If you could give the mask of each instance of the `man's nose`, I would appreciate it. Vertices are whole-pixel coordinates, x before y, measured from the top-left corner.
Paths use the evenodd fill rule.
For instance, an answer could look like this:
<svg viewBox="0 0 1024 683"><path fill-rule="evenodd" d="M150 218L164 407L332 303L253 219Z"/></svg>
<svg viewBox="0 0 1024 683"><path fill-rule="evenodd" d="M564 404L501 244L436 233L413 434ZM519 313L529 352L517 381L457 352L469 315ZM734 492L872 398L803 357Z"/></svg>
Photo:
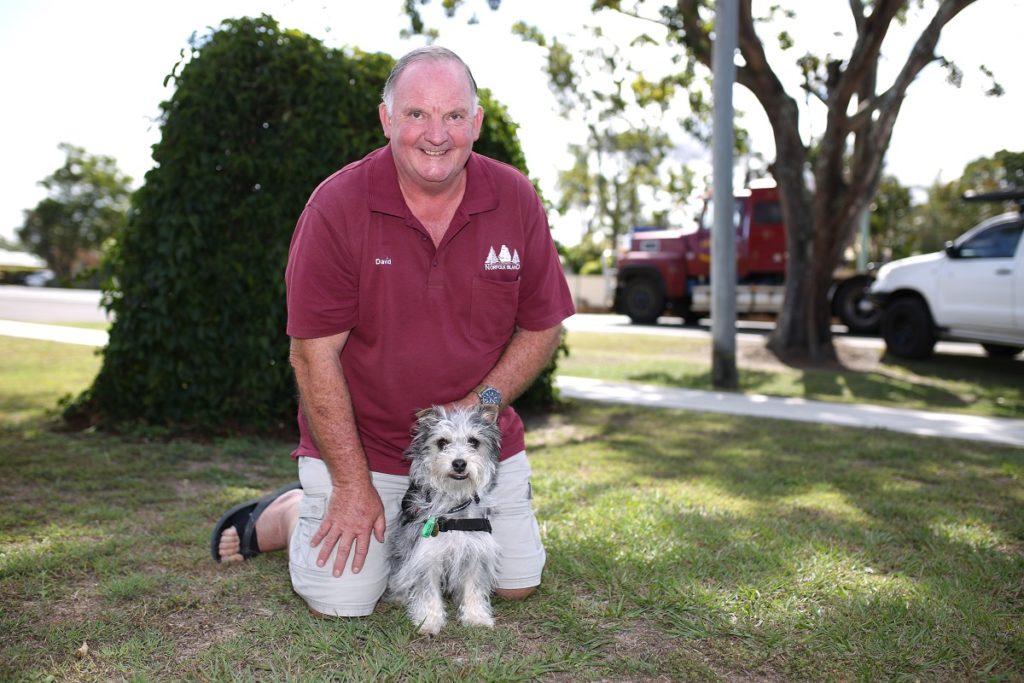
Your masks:
<svg viewBox="0 0 1024 683"><path fill-rule="evenodd" d="M425 137L427 141L433 144L440 144L445 142L448 138L448 133L447 128L443 119L434 117L430 119L427 125L425 133Z"/></svg>

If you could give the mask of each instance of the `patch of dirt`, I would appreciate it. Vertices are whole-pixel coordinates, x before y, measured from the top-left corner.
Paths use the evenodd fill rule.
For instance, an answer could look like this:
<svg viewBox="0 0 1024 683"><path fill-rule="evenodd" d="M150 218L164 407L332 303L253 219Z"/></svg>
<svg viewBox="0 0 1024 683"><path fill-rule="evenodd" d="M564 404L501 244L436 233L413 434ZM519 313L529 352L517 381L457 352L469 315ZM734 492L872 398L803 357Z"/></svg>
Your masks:
<svg viewBox="0 0 1024 683"><path fill-rule="evenodd" d="M737 363L744 367L778 371L785 368L826 369L835 371L870 372L879 370L884 352L880 349L868 348L847 342L837 337L834 341L836 358L813 360L802 358L781 358L771 351L762 340L742 341L737 342Z"/></svg>
<svg viewBox="0 0 1024 683"><path fill-rule="evenodd" d="M612 653L617 657L628 657L656 661L664 659L678 648L680 640L667 636L652 625L642 620L634 620L628 623L628 628L616 631L613 636Z"/></svg>
<svg viewBox="0 0 1024 683"><path fill-rule="evenodd" d="M530 449L551 448L574 443L583 443L595 437L593 431L589 426L579 424L574 415L572 407L565 407L560 410L552 412L525 412L521 415L528 435Z"/></svg>

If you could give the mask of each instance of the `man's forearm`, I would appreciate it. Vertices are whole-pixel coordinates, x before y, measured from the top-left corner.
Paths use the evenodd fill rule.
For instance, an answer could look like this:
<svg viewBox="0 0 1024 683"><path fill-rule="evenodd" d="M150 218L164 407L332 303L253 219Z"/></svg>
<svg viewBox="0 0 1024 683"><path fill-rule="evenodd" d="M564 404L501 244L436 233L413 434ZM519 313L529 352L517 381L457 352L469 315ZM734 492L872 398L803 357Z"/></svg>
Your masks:
<svg viewBox="0 0 1024 683"><path fill-rule="evenodd" d="M322 459L330 474L333 491L327 509L310 541L312 547L321 547L316 562L321 568L327 565L333 552L337 549L332 570L334 576L340 576L345 571L351 551L355 547L350 571L357 574L362 570L372 537L383 544L386 525L383 506L373 483L355 423L353 407L340 359L340 354L348 338L348 332L325 338L291 341L291 359L299 389L304 415Z"/></svg>
<svg viewBox="0 0 1024 683"><path fill-rule="evenodd" d="M291 358L299 391L302 410L322 459L327 467L335 486L349 482L364 482L369 480L369 467L359 438L348 387L337 351L331 348L298 341L292 343Z"/></svg>
<svg viewBox="0 0 1024 683"><path fill-rule="evenodd" d="M483 383L497 388L502 394L502 405L508 405L522 394L532 383L548 363L558 348L561 339L562 325L557 325L546 330L534 331L519 329L514 333L509 343L496 365L483 380Z"/></svg>

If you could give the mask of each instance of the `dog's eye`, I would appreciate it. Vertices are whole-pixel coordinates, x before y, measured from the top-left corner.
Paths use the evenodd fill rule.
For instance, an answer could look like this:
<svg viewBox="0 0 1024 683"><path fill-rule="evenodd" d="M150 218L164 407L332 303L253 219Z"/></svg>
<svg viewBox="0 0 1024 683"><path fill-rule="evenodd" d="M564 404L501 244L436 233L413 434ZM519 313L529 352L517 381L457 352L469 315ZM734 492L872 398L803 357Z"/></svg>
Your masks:
<svg viewBox="0 0 1024 683"><path fill-rule="evenodd" d="M469 445L473 448L476 449L480 446L480 441L476 438L469 438L468 441Z"/></svg>
<svg viewBox="0 0 1024 683"><path fill-rule="evenodd" d="M440 450L444 450L449 444L449 440L441 438L436 441L436 447Z"/></svg>

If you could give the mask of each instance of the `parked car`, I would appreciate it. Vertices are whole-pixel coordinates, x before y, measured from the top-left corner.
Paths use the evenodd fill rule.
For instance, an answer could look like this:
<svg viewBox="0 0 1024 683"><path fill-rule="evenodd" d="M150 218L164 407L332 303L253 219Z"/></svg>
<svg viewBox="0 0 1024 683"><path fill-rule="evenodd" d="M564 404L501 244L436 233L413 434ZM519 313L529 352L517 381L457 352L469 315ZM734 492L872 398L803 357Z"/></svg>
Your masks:
<svg viewBox="0 0 1024 683"><path fill-rule="evenodd" d="M881 331L889 352L898 357L919 359L930 356L938 339L979 342L991 356L1012 356L1024 350L1024 241L1021 237L1024 226L1024 210L1004 214L985 220L946 246L944 251L894 261L880 268L870 290L870 296L881 309ZM1024 200L1024 192L1016 193L1000 193L999 198Z"/></svg>
<svg viewBox="0 0 1024 683"><path fill-rule="evenodd" d="M23 281L25 286L42 287L49 285L56 277L54 272L48 269L44 269L26 275Z"/></svg>

